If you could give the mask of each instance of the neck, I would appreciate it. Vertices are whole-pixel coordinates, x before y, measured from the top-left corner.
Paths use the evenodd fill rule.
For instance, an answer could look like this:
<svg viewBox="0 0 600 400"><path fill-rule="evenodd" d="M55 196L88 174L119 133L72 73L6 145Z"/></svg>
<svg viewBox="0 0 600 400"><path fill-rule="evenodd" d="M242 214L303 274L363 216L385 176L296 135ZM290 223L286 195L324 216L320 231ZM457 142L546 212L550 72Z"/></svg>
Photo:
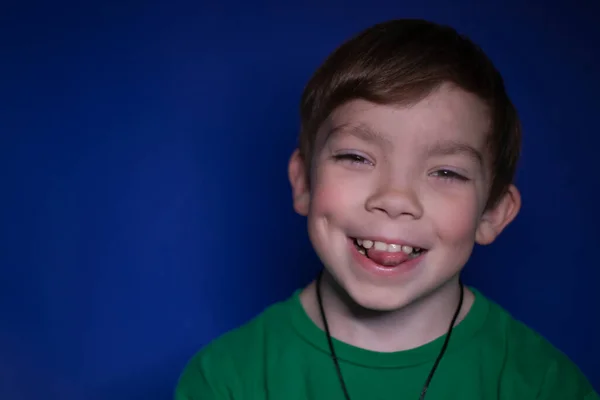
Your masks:
<svg viewBox="0 0 600 400"><path fill-rule="evenodd" d="M382 312L365 309L353 301L343 289L339 287L331 276L325 272L322 278L321 289L323 305L331 335L342 342L368 350L382 352L390 352L406 350L418 347L430 342L447 333L451 321L460 301L460 289L458 276L453 277L440 287L397 310ZM316 282L312 282L301 294L301 301L307 313L316 325L324 329L316 294ZM463 303L456 324L465 317L474 301L474 294L465 287Z"/></svg>

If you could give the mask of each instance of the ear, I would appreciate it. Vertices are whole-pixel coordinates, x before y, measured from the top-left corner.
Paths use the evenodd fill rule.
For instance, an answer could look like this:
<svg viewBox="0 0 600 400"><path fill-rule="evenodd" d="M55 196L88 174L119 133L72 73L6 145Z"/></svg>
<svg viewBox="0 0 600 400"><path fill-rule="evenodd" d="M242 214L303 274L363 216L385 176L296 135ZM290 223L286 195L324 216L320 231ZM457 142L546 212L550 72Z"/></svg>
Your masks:
<svg viewBox="0 0 600 400"><path fill-rule="evenodd" d="M514 185L510 185L507 191L504 195L494 207L484 212L476 232L475 241L481 245L487 245L493 242L509 223L511 223L517 215L521 207L521 197L519 191Z"/></svg>
<svg viewBox="0 0 600 400"><path fill-rule="evenodd" d="M310 195L307 177L307 167L303 158L300 154L299 149L296 149L293 153L289 161L288 170L288 175L292 190L294 211L303 216L307 216L309 211L310 199Z"/></svg>

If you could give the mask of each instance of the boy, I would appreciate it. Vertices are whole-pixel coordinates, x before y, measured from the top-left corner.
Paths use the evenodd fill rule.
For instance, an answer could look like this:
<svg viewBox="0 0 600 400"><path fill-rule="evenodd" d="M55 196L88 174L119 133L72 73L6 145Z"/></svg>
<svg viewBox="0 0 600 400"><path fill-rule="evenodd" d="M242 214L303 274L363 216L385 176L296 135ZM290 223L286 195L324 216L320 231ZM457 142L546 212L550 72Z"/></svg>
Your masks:
<svg viewBox="0 0 600 400"><path fill-rule="evenodd" d="M396 20L371 27L337 49L315 73L305 90L301 104L302 124L299 147L288 162L295 211L307 217L309 237L325 269L315 281L283 302L273 305L247 324L214 341L192 359L182 375L175 396L177 400L356 399L449 399L474 400L517 399L596 400L600 399L578 369L563 354L474 289L463 286L459 277L475 243L489 245L516 216L521 203L519 192L512 182L520 150L521 130L517 114L505 91L502 78L485 55L472 43L450 28L419 20Z"/></svg>

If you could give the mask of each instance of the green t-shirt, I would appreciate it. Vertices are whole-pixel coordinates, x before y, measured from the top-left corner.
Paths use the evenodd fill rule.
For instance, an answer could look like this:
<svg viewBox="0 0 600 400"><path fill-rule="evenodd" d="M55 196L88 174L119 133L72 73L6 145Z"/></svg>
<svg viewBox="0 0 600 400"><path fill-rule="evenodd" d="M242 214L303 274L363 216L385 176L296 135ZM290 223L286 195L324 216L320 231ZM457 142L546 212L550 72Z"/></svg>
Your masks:
<svg viewBox="0 0 600 400"><path fill-rule="evenodd" d="M298 291L286 301L274 304L248 323L218 338L194 356L185 369L176 388L175 400L343 400L344 397L324 332L313 323L302 307ZM518 400L525 399L568 400L600 400L582 373L568 358L540 336L513 318L499 306L474 290L475 301L469 313L454 329L446 352L431 382L425 400ZM444 341L444 336L415 349L391 353L379 353L362 349L334 340L334 345L351 399L356 400L418 399L423 385Z"/></svg>

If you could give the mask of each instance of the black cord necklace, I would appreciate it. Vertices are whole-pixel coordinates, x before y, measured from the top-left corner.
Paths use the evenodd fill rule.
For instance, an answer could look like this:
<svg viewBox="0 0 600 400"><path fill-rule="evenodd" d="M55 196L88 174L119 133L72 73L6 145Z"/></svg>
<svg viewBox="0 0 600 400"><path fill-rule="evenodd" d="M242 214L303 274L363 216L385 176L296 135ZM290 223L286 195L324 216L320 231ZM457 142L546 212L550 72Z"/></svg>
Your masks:
<svg viewBox="0 0 600 400"><path fill-rule="evenodd" d="M331 356L333 360L344 395L347 400L351 400L342 374L337 356L335 352L329 328L324 309L321 293L321 281L323 273L321 270L316 282L316 288L317 298L323 323L327 338ZM447 348L453 328L460 312L463 303L464 295L464 288L462 283L459 279L460 291L460 299L446 335L446 337L440 352L425 382L420 395L419 400L424 400L427 391L434 374Z"/></svg>

